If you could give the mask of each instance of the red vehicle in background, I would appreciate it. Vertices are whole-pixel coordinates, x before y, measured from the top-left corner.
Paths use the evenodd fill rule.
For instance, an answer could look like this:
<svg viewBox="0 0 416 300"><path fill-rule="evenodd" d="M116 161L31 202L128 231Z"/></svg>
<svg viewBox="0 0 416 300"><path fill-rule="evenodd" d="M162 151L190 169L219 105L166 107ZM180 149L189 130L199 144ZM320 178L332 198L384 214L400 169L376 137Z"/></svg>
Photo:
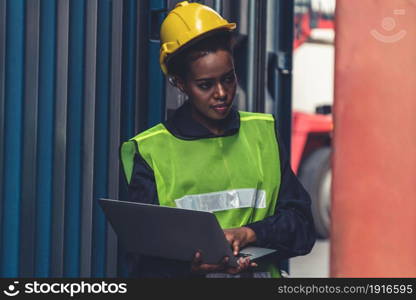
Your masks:
<svg viewBox="0 0 416 300"><path fill-rule="evenodd" d="M333 125L331 111L331 105L324 105L316 108L315 114L299 112L294 111L292 117L292 129L291 164L293 169L311 196L312 204L312 211L314 219L315 227L318 237L323 238L329 238L330 218L330 198L331 176L331 145ZM295 0L294 33L294 51L306 42L311 41L312 29L334 29L335 0Z"/></svg>
<svg viewBox="0 0 416 300"><path fill-rule="evenodd" d="M316 109L322 113L310 114L298 112L293 112L291 156L291 162L292 168L299 178L310 195L312 202L312 211L314 219L315 227L318 237L323 238L329 237L330 217L330 197L331 175L331 145L333 124L331 115L327 113L331 106L325 106Z"/></svg>
<svg viewBox="0 0 416 300"><path fill-rule="evenodd" d="M294 25L294 51L310 38L313 29L317 28L322 29L334 29L335 27L334 19L335 7L335 0L295 0Z"/></svg>

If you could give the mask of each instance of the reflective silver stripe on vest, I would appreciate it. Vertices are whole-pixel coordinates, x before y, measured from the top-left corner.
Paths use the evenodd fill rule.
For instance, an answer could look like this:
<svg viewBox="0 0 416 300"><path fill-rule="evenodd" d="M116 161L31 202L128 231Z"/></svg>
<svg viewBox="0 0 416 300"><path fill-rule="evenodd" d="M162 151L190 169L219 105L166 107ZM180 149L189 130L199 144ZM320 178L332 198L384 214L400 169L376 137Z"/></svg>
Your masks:
<svg viewBox="0 0 416 300"><path fill-rule="evenodd" d="M238 189L236 190L230 190L218 192L194 195L188 195L175 200L177 207L199 211L215 212L241 208L266 208L266 190L248 189Z"/></svg>
<svg viewBox="0 0 416 300"><path fill-rule="evenodd" d="M238 274L234 275L225 273L211 273L206 275L206 278L243 278L248 276ZM270 272L252 272L254 273L250 274L249 278L272 278Z"/></svg>

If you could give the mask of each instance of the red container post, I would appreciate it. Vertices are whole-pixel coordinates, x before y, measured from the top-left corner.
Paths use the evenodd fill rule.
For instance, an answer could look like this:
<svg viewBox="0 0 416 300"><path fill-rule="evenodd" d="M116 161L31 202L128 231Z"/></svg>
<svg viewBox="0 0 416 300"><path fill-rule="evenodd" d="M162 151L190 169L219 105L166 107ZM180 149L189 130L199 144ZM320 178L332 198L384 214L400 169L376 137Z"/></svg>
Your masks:
<svg viewBox="0 0 416 300"><path fill-rule="evenodd" d="M336 45L333 176L332 195L331 262L330 274L334 277L416 277L416 0L364 0L360 1L338 0L336 16Z"/></svg>

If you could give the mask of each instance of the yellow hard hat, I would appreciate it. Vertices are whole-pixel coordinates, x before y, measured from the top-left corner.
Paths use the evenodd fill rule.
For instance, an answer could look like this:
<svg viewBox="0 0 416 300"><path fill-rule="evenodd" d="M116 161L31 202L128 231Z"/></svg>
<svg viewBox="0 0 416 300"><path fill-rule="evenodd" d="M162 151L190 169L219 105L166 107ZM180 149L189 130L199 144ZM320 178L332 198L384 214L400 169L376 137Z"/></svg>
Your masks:
<svg viewBox="0 0 416 300"><path fill-rule="evenodd" d="M167 15L161 26L161 30L160 34L161 38L160 59L160 65L164 74L168 73L166 65L166 61L167 57L177 51L177 50L191 41L205 34L214 30L224 29L230 31L236 28L236 23L230 23L221 16L214 10L207 6L197 3L189 3L188 1L184 1L177 4L175 8Z"/></svg>

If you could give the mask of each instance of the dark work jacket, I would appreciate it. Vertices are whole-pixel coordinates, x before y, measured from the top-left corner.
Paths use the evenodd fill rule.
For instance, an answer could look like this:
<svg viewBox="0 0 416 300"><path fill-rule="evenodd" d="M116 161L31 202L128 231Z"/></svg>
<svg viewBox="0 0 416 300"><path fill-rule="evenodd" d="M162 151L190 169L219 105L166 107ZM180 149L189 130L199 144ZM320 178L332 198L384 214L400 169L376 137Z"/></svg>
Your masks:
<svg viewBox="0 0 416 300"><path fill-rule="evenodd" d="M255 246L277 249L277 255L276 260L281 260L309 253L315 243L315 235L313 221L310 208L310 197L294 174L290 166L287 154L280 140L278 140L281 168L281 181L275 214L260 221L245 225L254 231L257 239ZM127 262L130 277L189 277L198 276L190 273L190 263L143 256L130 256ZM128 187L129 195L129 201L153 204L159 204L154 173L138 152L135 157L134 166L131 181ZM176 110L173 116L163 123L169 131L178 138L189 140L205 138L218 137L192 118L190 104L187 102ZM224 136L234 135L238 132L240 125L239 111L233 109L223 122Z"/></svg>

